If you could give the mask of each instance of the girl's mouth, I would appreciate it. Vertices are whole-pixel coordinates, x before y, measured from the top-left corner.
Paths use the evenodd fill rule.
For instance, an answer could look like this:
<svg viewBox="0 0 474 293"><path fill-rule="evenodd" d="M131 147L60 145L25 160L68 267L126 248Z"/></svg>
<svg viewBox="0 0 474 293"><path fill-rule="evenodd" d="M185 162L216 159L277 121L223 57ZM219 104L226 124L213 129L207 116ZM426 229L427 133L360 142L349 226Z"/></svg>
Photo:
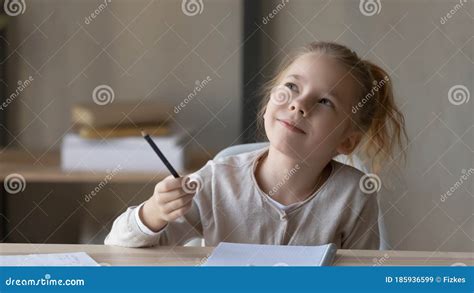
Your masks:
<svg viewBox="0 0 474 293"><path fill-rule="evenodd" d="M275 119L279 122L285 127L290 130L297 133L306 134L306 132L301 129L297 127L295 123L289 120L279 119Z"/></svg>

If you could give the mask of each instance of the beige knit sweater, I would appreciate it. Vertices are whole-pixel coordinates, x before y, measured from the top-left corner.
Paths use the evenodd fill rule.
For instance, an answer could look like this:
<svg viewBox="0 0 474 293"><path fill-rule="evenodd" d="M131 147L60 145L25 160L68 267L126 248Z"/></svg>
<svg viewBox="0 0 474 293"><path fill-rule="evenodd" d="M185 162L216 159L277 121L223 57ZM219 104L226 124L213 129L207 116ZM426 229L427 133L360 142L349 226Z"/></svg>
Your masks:
<svg viewBox="0 0 474 293"><path fill-rule="evenodd" d="M320 245L334 242L338 248L351 249L379 249L378 222L378 208L376 194L364 194L359 187L359 181L363 173L352 167L333 161L331 174L324 184L312 195L302 202L293 205L285 211L277 207L259 187L254 175L257 160L269 150L266 148L252 152L210 161L192 176L199 179L202 185L194 197L191 210L184 216L166 225L160 232L152 233L139 220L137 207L130 207L114 221L112 229L105 240L105 244L132 247L144 247L158 245L182 245L194 238L204 238L206 246L216 246L220 241L243 243L288 245Z"/></svg>

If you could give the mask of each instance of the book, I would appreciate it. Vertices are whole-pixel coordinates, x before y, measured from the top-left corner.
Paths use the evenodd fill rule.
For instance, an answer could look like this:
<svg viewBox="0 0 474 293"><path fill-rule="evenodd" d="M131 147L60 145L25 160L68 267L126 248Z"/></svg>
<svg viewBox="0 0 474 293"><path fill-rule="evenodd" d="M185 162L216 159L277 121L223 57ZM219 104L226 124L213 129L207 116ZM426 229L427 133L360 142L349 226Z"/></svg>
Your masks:
<svg viewBox="0 0 474 293"><path fill-rule="evenodd" d="M78 134L70 133L63 137L60 154L61 162L61 169L68 171L103 171L110 172L113 170L128 172L167 172L167 168L152 150L143 137L131 137L107 139L87 139L81 138ZM184 171L185 153L185 148L182 147L183 133L176 133L171 135L155 137L152 138L178 172Z"/></svg>
<svg viewBox="0 0 474 293"><path fill-rule="evenodd" d="M202 266L327 266L331 265L335 257L337 249L336 245L332 243L318 246L301 246L279 245L248 244L221 242L213 251L206 261Z"/></svg>
<svg viewBox="0 0 474 293"><path fill-rule="evenodd" d="M163 103L153 102L133 103L119 102L116 102L105 105L98 105L94 103L82 104L77 104L72 107L72 122L81 126L85 126L97 128L100 127L113 126L111 127L126 125L155 124L159 125L168 119L170 107Z"/></svg>

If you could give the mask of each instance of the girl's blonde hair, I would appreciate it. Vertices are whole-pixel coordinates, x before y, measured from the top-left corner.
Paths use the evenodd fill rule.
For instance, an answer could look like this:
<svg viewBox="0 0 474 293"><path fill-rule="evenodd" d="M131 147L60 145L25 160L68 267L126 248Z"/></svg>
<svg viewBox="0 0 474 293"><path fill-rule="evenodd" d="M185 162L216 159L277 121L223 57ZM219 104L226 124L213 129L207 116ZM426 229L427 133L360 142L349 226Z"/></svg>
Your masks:
<svg viewBox="0 0 474 293"><path fill-rule="evenodd" d="M326 54L333 57L344 65L359 84L361 89L361 95L356 97L357 101L352 109L355 118L352 120L357 128L364 134L356 150L359 157L363 162L369 162L373 172L379 172L383 162L387 162L387 159L396 159L392 155L396 147L400 147L402 159L406 159L403 145L407 140L404 117L395 104L392 82L385 70L371 62L360 58L355 52L340 44L329 42L312 42L300 50L292 57L285 60L277 74L263 86L262 91L263 97L258 115L259 119L259 132L264 134L263 120L262 118L269 100L272 89L277 86L288 67L298 58L309 53L315 53Z"/></svg>

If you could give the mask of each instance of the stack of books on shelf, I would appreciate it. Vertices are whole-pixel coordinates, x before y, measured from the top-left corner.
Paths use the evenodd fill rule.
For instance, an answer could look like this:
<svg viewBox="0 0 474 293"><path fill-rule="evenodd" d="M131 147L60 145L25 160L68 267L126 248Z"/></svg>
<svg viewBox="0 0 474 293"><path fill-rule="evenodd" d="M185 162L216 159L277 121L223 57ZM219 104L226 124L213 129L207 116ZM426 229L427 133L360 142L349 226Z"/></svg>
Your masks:
<svg viewBox="0 0 474 293"><path fill-rule="evenodd" d="M178 172L184 170L185 152L182 144L186 134L182 131L178 131L176 125L172 125L168 115L169 106L157 103L114 103L102 106L90 103L74 105L72 109L72 120L75 131L67 134L63 137L61 148L61 166L64 171L89 171L110 172L117 170L128 172L159 172L167 170L165 166L140 134L142 130L148 133Z"/></svg>

